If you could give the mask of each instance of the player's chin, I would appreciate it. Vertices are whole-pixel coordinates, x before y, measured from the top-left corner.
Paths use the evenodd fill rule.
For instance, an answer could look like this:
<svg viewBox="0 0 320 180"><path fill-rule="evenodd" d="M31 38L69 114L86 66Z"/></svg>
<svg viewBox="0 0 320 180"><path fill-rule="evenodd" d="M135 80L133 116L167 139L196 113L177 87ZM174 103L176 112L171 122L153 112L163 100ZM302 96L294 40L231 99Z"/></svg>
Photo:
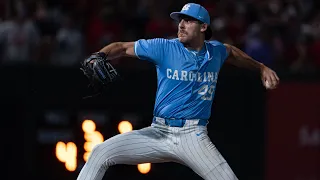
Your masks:
<svg viewBox="0 0 320 180"><path fill-rule="evenodd" d="M178 36L179 41L183 43L187 42L187 40L186 36Z"/></svg>

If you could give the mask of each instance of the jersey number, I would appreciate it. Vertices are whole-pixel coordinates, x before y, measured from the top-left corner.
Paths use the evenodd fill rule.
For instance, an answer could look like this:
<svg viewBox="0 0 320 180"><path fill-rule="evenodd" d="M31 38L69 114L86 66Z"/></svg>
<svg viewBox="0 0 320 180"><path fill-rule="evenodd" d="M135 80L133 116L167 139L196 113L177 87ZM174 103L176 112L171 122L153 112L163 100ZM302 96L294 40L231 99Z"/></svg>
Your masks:
<svg viewBox="0 0 320 180"><path fill-rule="evenodd" d="M209 87L208 85L204 85L199 89L198 94L202 95L201 96L201 99L204 100L212 100L214 89L215 91L215 87L216 86L212 85Z"/></svg>

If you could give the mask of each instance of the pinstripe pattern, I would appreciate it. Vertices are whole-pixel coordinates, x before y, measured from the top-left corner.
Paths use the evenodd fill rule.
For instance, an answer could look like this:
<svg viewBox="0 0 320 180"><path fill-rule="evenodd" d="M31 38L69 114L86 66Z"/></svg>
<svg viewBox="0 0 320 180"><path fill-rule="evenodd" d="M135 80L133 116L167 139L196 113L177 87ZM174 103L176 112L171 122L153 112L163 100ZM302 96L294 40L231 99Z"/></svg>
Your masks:
<svg viewBox="0 0 320 180"><path fill-rule="evenodd" d="M194 123L187 123L183 128L175 127L168 127L177 134L173 137L179 136L179 139L175 141L179 142L175 145L174 152L177 155L179 155L182 162L178 162L189 167L196 173L204 179L207 180L236 180L237 178L229 166L226 161L219 152L211 141L207 134L207 130L206 126L199 126Z"/></svg>
<svg viewBox="0 0 320 180"><path fill-rule="evenodd" d="M109 167L116 164L129 164L134 165L148 162L152 163L175 162L188 166L196 173L204 179L207 180L236 180L237 178L225 160L210 140L207 134L207 130L206 126L198 126L196 120L191 120L187 121L184 127L170 127L166 125L163 120L157 118L157 122L153 124L149 127L115 136L96 146L93 150L88 160L88 161L82 169L77 179L80 180L101 180Z"/></svg>

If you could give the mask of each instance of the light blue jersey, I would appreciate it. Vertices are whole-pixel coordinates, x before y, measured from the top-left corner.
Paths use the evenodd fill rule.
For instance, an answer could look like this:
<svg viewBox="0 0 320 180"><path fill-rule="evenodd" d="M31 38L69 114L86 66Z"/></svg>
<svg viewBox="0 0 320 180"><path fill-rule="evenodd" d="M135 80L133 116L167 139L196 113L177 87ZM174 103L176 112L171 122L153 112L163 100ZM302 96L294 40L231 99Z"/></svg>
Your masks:
<svg viewBox="0 0 320 180"><path fill-rule="evenodd" d="M157 75L158 80L157 87L158 85L154 110L154 116L165 118L186 119L210 119L212 103L218 78L219 71L221 67L228 55L226 48L223 44L217 41L206 41L203 49L199 52L187 50L184 46L178 39L167 40L169 39L156 38L147 40L142 39L135 42L135 53L139 59L150 61L156 65Z"/></svg>

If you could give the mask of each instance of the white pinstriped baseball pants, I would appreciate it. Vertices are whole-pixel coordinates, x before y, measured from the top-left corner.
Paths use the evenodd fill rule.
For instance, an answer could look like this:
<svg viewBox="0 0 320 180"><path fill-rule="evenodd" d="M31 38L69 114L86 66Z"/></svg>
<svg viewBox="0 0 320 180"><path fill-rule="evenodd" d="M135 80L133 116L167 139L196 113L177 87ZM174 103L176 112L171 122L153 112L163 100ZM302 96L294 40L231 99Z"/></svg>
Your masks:
<svg viewBox="0 0 320 180"><path fill-rule="evenodd" d="M157 118L156 123L154 122L151 126L139 130L135 130L127 133L117 135L96 146L91 153L91 155L78 176L77 180L101 180L109 167L118 164L123 164L136 165L142 163L152 163L175 162L188 166L196 173L204 179L207 180L236 180L237 178L225 160L208 137L206 126L197 126L198 120L187 120L183 127L173 127L167 126L162 118Z"/></svg>

